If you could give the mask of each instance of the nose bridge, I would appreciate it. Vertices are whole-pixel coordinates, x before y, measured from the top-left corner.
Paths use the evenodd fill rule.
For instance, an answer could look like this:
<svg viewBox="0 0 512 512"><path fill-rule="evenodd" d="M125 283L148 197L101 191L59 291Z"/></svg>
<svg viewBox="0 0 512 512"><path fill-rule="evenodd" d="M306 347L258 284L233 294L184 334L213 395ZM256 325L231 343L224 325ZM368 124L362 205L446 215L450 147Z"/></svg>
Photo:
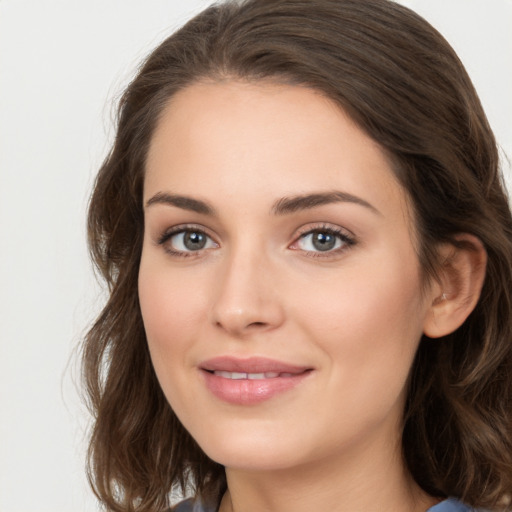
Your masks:
<svg viewBox="0 0 512 512"><path fill-rule="evenodd" d="M233 243L227 251L218 275L216 291L213 306L212 319L216 326L220 327L232 334L242 335L250 331L270 329L279 325L282 320L282 309L273 282L274 267L263 243L246 236Z"/></svg>

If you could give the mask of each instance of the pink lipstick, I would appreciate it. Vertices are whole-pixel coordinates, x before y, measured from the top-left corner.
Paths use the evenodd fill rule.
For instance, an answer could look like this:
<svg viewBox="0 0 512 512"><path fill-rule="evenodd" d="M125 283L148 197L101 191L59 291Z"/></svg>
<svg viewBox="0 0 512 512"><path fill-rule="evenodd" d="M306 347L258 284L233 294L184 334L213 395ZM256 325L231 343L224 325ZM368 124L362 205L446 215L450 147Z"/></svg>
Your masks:
<svg viewBox="0 0 512 512"><path fill-rule="evenodd" d="M218 398L229 403L240 405L250 405L262 402L293 388L311 373L312 367L298 366L267 358L257 357L242 359L226 356L205 360L200 366L207 388Z"/></svg>

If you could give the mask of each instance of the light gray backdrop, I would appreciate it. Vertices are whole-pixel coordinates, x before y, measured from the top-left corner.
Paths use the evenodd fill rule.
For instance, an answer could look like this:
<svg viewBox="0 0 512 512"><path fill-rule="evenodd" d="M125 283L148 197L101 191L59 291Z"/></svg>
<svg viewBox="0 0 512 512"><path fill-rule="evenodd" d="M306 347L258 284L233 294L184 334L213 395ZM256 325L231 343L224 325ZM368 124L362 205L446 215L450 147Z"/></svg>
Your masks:
<svg viewBox="0 0 512 512"><path fill-rule="evenodd" d="M79 375L73 352L85 328L101 304L101 293L92 275L85 244L85 207L93 178L112 138L111 107L142 57L166 35L207 4L205 0L0 0L0 461L0 512L92 512L98 508L87 486L84 470L85 432L88 420L73 383ZM510 157L512 148L512 0L402 0L432 22L455 47L473 79L501 145Z"/></svg>

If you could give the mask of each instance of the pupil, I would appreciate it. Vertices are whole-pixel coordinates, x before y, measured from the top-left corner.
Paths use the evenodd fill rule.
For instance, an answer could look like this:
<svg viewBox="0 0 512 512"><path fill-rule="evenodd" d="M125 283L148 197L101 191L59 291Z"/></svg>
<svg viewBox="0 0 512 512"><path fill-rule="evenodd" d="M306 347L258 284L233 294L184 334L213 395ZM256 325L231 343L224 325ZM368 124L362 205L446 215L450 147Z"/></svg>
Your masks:
<svg viewBox="0 0 512 512"><path fill-rule="evenodd" d="M192 250L199 250L204 247L206 242L206 238L204 234L196 232L187 232L184 236L184 244L187 249Z"/></svg>
<svg viewBox="0 0 512 512"><path fill-rule="evenodd" d="M336 238L332 234L319 232L313 235L313 245L317 250L321 251L325 251L330 250L334 248L336 242Z"/></svg>

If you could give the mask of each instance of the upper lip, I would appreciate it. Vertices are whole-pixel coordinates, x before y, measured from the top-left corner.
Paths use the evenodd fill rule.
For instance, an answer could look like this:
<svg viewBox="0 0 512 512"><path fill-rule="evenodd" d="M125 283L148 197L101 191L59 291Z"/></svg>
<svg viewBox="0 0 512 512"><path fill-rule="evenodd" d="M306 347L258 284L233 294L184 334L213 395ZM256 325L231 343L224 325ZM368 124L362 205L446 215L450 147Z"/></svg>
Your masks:
<svg viewBox="0 0 512 512"><path fill-rule="evenodd" d="M262 357L239 358L231 356L220 356L204 361L199 365L201 369L212 372L217 371L237 372L248 373L264 373L269 372L282 373L299 374L312 369L312 367L295 365L273 359Z"/></svg>

